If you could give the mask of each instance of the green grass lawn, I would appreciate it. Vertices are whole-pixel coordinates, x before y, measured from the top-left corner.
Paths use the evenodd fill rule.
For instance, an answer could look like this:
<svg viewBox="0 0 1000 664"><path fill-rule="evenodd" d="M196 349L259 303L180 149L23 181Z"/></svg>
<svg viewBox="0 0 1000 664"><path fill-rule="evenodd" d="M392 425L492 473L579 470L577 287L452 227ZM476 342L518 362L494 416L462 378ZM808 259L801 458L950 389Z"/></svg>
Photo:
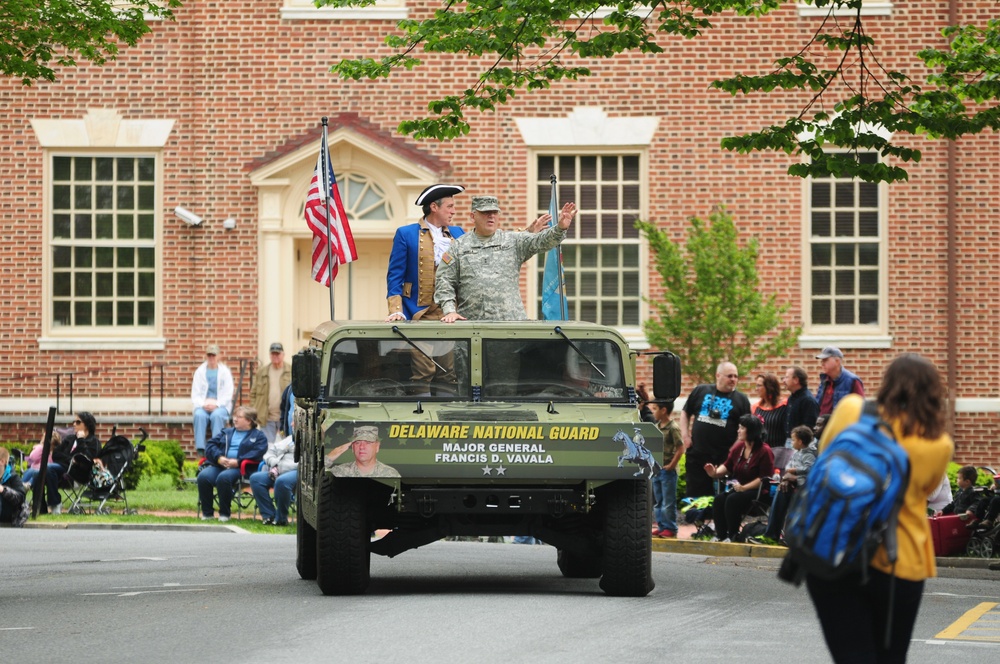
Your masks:
<svg viewBox="0 0 1000 664"><path fill-rule="evenodd" d="M127 492L129 508L139 510L137 515L122 515L124 504L120 501L109 501L108 505L113 510L111 515L80 514L40 515L35 520L40 523L68 523L77 522L100 523L128 523L141 524L158 523L181 524L218 524L217 521L202 522L197 514L198 499L196 485L192 482L177 488L168 475L151 478L143 478L137 489ZM264 526L258 515L254 519L252 511L244 512L242 520L236 517L237 513L234 505L232 512L233 518L226 524L237 526L256 533L281 534L294 534L294 527L284 527ZM64 501L64 508L70 507Z"/></svg>

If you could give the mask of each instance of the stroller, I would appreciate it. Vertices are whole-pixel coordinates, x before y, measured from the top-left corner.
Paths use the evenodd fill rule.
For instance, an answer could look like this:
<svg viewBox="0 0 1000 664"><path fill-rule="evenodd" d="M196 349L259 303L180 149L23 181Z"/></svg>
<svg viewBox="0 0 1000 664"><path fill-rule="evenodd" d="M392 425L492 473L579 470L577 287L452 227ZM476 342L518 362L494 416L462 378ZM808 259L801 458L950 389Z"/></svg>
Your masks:
<svg viewBox="0 0 1000 664"><path fill-rule="evenodd" d="M72 514L84 514L89 509L96 514L111 514L111 508L106 504L110 501L121 501L125 504L122 513L128 515L137 514L137 510L129 508L124 477L125 472L135 460L139 452L145 449L144 442L148 437L147 431L140 427L141 438L135 445L125 436L117 435L116 428L97 456L104 468L104 473L94 473L94 463L82 455L75 455L67 473L74 483L74 487L69 491L72 495L72 503L68 511Z"/></svg>

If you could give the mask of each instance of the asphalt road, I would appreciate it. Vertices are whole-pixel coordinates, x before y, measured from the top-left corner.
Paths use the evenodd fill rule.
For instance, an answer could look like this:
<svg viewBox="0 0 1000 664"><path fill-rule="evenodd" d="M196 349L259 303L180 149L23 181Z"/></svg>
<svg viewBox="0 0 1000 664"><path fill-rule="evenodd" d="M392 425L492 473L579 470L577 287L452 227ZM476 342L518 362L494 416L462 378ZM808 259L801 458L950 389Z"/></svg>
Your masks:
<svg viewBox="0 0 1000 664"><path fill-rule="evenodd" d="M807 594L775 579L777 561L654 552L655 591L645 599L604 597L593 580L566 580L559 575L551 547L442 541L392 559L373 557L371 590L364 597L322 597L314 583L300 580L294 568L295 537L236 533L217 531L49 530L44 529L0 530L0 649L6 662L302 662L402 660L410 662L620 662L624 661L743 662L793 661L804 664L829 661ZM1000 656L1000 573L980 571L967 578L940 578L928 582L909 662L996 661Z"/></svg>

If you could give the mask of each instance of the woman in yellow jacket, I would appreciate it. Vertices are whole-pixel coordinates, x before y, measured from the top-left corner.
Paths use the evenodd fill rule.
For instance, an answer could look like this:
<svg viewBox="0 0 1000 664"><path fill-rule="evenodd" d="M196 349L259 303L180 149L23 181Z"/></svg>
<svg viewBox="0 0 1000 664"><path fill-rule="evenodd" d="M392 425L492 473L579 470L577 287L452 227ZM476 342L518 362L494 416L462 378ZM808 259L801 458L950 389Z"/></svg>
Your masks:
<svg viewBox="0 0 1000 664"><path fill-rule="evenodd" d="M913 627L918 611L925 579L936 575L934 551L927 515L927 498L937 487L953 452L953 441L946 431L946 392L939 373L931 362L917 354L904 354L894 360L886 369L877 397L881 417L892 426L896 439L910 457L910 478L898 522L898 557L894 568L888 561L884 546L880 546L870 565L868 584L861 585L861 575L829 581L807 576L807 586L818 615L827 645L835 662L857 664L872 662L905 662ZM865 399L857 395L848 395L841 400L823 434L820 444L820 455L834 436L860 418ZM891 594L893 605L890 642L887 648L884 640ZM890 575L896 576L890 585Z"/></svg>

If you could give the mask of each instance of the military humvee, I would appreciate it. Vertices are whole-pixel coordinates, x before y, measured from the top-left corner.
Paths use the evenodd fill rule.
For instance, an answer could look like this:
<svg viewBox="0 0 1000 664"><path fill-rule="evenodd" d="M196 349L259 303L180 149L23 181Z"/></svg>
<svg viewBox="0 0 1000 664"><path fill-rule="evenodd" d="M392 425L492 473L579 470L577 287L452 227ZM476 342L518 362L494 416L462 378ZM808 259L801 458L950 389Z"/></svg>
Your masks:
<svg viewBox="0 0 1000 664"><path fill-rule="evenodd" d="M650 476L659 469L663 440L654 425L639 420L635 389L635 356L616 329L576 322L338 323L330 321L315 330L309 347L292 358L296 449L299 460L297 567L302 579L315 579L324 594L360 594L370 585L370 553L392 556L449 536L532 535L557 549L557 565L565 577L600 578L600 586L608 595L645 596L652 590ZM654 392L658 397L674 399L680 390L680 365L675 355L664 353L653 358ZM376 530L390 531L379 539L371 537Z"/></svg>

